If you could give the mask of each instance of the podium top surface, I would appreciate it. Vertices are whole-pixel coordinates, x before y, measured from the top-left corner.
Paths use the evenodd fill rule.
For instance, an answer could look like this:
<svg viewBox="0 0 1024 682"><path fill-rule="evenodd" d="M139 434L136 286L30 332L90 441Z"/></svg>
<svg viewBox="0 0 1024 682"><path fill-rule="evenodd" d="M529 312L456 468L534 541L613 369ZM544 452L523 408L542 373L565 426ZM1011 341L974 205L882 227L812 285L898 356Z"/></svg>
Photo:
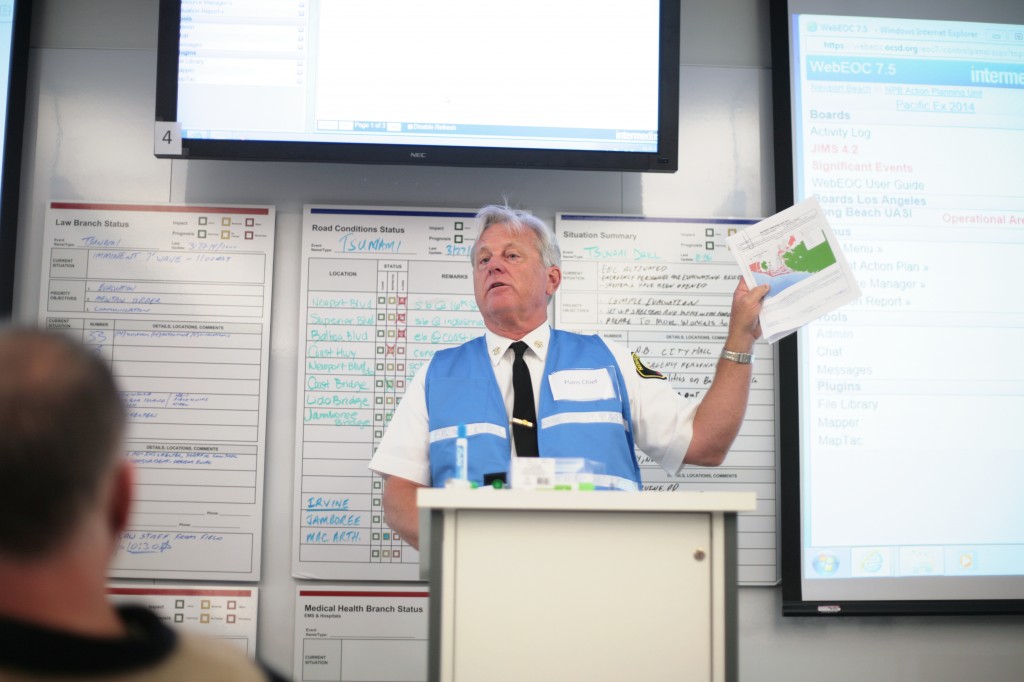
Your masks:
<svg viewBox="0 0 1024 682"><path fill-rule="evenodd" d="M521 490L503 489L497 490L487 487L475 489L422 488L418 490L417 505L422 509L456 510L461 509L473 510L580 511L709 512L730 512L753 511L756 506L756 494L752 492L717 492L713 493L682 491L673 492L663 491L633 492L607 491Z"/></svg>

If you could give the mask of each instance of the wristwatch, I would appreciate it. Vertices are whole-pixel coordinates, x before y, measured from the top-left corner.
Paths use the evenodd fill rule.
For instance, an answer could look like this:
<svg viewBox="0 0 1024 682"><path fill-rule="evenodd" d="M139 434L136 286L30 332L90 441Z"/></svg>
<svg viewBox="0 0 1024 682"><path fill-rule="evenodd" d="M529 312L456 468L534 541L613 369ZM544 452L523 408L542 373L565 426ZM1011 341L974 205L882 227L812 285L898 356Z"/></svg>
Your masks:
<svg viewBox="0 0 1024 682"><path fill-rule="evenodd" d="M743 353L731 351L723 348L720 357L723 359L729 360L741 364L751 364L755 356L751 353Z"/></svg>

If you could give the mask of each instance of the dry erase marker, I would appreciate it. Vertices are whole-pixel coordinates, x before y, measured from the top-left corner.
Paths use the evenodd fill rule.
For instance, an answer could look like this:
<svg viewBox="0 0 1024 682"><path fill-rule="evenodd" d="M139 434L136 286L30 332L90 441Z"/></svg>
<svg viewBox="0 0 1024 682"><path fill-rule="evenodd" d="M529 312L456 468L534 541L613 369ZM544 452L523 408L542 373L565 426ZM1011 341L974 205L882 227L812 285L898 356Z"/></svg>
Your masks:
<svg viewBox="0 0 1024 682"><path fill-rule="evenodd" d="M467 433L465 424L459 424L455 444L455 479L468 480L468 446Z"/></svg>

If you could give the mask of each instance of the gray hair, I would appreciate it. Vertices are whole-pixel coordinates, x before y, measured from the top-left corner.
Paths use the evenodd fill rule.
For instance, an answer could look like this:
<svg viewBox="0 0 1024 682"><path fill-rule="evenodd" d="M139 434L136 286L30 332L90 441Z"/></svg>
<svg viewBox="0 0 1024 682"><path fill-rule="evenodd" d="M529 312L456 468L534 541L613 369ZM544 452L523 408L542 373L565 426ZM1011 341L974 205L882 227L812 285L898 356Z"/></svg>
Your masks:
<svg viewBox="0 0 1024 682"><path fill-rule="evenodd" d="M526 230L530 230L537 236L539 251L543 262L546 267L556 266L561 267L561 252L554 231L543 221L530 213L512 208L506 205L487 205L480 209L476 216L477 226L477 239L479 240L487 229L494 225L502 224L508 226L510 230L517 233ZM476 244L470 252L470 260L475 263Z"/></svg>

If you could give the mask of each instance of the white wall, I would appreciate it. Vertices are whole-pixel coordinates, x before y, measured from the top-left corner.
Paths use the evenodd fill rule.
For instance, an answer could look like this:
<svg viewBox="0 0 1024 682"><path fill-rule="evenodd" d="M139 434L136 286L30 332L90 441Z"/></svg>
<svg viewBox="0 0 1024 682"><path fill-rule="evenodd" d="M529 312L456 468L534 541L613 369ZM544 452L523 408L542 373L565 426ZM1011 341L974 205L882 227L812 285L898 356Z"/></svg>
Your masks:
<svg viewBox="0 0 1024 682"><path fill-rule="evenodd" d="M259 655L281 671L291 674L294 581L290 576L291 509L296 372L301 206L309 202L419 206L475 206L508 197L549 220L558 211L756 217L773 212L770 72L766 0L683 0L681 169L673 175L645 175L589 172L158 160L151 155L158 0L37 0L31 63L16 284L15 318L34 322L38 297L44 205L52 199L164 202L272 203L278 208L268 420L263 571L261 590ZM740 678L746 682L899 680L942 681L1020 679L1024 664L1024 617L859 618L842 620L782 619L779 588L740 589ZM681 651L652 654L678 657L685 667Z"/></svg>

